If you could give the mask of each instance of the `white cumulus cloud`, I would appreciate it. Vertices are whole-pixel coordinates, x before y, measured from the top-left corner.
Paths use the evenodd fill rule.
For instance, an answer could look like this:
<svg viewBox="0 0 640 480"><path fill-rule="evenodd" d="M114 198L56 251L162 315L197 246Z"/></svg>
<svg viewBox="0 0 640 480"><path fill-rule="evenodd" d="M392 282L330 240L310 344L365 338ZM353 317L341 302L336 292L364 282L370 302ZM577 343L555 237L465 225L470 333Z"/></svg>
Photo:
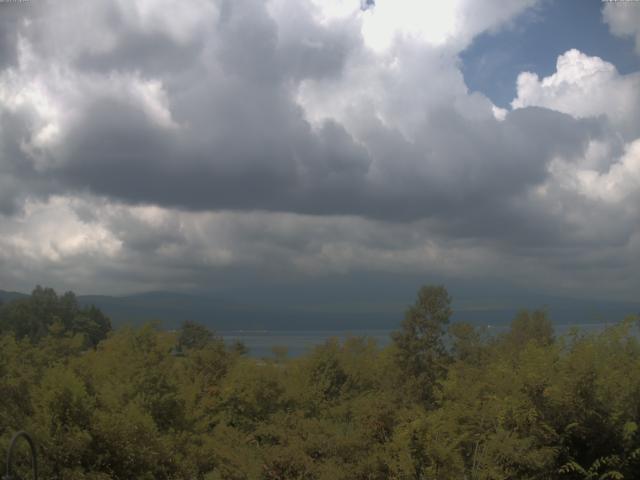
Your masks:
<svg viewBox="0 0 640 480"><path fill-rule="evenodd" d="M521 108L529 106L541 106L579 117L596 117L602 114L609 119L617 131L623 133L626 139L634 140L640 131L640 72L623 75L619 74L613 65L598 57L587 55L573 48L557 58L556 73L540 79L536 73L524 72L519 75L517 81L517 96L511 104L513 108Z"/></svg>
<svg viewBox="0 0 640 480"><path fill-rule="evenodd" d="M636 52L640 55L640 10L636 2L613 2L605 5L603 12L604 21L608 24L611 32L615 35L622 37L630 37L634 39Z"/></svg>

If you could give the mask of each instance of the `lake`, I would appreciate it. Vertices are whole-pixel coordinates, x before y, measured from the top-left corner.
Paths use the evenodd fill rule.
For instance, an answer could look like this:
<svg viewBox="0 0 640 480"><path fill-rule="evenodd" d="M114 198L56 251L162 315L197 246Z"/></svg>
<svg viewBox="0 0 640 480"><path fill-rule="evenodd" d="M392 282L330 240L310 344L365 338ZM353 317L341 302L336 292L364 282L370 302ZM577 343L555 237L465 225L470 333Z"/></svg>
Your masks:
<svg viewBox="0 0 640 480"><path fill-rule="evenodd" d="M336 338L342 341L350 337L366 337L374 339L379 346L383 347L389 344L391 340L390 335L393 330L389 329L372 330L321 330L263 331L225 331L219 332L227 343L231 344L236 341L241 341L249 349L249 355L259 358L268 357L273 357L273 347L287 347L289 357L297 357L309 352L313 347L321 344L331 338ZM584 323L582 324L562 324L554 325L556 335L562 335L568 333L572 327L577 327L584 332L591 333L600 332L613 323ZM497 334L507 331L509 327L505 325L488 325L488 331Z"/></svg>
<svg viewBox="0 0 640 480"><path fill-rule="evenodd" d="M249 350L250 355L258 358L267 357L273 357L273 347L287 347L289 357L297 357L309 352L313 347L321 344L331 338L336 338L342 341L350 337L364 337L373 338L379 346L386 346L390 341L390 334L393 330L327 330L305 331L298 330L294 331L234 331L220 332L225 341L230 344L240 340Z"/></svg>

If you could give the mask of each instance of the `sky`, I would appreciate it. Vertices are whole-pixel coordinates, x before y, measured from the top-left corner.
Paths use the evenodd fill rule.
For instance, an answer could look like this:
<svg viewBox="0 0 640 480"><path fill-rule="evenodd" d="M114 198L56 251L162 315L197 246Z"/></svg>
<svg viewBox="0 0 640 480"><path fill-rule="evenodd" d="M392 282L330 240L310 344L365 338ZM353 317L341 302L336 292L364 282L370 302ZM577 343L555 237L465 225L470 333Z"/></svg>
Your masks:
<svg viewBox="0 0 640 480"><path fill-rule="evenodd" d="M455 0L439 2L399 0L140 0L32 1L0 4L0 289L30 291L37 283L80 293L122 294L155 290L212 291L274 285L335 284L382 290L403 278L571 296L637 300L640 289L640 2L601 2L597 0Z"/></svg>

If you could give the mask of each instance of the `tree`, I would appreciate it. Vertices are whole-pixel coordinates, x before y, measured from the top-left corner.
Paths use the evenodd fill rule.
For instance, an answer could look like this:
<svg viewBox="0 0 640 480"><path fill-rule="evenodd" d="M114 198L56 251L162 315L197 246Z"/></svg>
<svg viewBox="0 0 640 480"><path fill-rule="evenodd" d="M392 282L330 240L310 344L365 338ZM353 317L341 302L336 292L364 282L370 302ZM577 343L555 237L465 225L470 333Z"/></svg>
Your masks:
<svg viewBox="0 0 640 480"><path fill-rule="evenodd" d="M531 313L525 310L523 310L515 317L510 326L510 330L506 335L507 342L515 348L522 349L528 342L533 342L540 346L546 346L551 345L554 341L554 330L552 324L544 310L537 310Z"/></svg>
<svg viewBox="0 0 640 480"><path fill-rule="evenodd" d="M79 334L84 337L85 346L95 347L111 330L111 322L99 309L93 306L87 307L80 306L74 293L70 291L59 297L53 289L37 286L29 297L16 299L3 305L0 309L0 332L12 333L17 339L28 338L31 342L36 343L53 332L59 337Z"/></svg>
<svg viewBox="0 0 640 480"><path fill-rule="evenodd" d="M399 332L394 332L391 336L397 349L396 358L401 370L414 382L414 386L420 399L429 405L433 405L435 400L435 392L439 388L438 383L446 374L446 368L449 358L443 340L447 324L452 313L451 304L452 300L444 286L423 286L418 293L418 297L414 305L407 310Z"/></svg>
<svg viewBox="0 0 640 480"><path fill-rule="evenodd" d="M201 349L203 348L214 339L214 334L205 326L196 322L190 321L185 321L181 326L178 344L180 348L195 349Z"/></svg>
<svg viewBox="0 0 640 480"><path fill-rule="evenodd" d="M448 331L451 343L451 350L454 358L461 361L477 363L480 361L484 345L483 342L482 332L469 323L457 322L450 326Z"/></svg>
<svg viewBox="0 0 640 480"><path fill-rule="evenodd" d="M77 327L79 332L85 334L90 345L96 347L101 340L105 339L112 328L110 319L105 315L96 307L92 305L82 311L79 317L83 321Z"/></svg>

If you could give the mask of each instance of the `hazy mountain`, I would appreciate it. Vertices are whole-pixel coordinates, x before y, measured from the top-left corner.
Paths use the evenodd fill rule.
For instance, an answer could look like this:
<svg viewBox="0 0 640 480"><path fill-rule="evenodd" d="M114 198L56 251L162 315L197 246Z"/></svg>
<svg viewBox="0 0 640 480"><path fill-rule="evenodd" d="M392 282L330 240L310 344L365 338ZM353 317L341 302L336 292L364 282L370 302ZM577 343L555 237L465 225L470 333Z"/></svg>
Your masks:
<svg viewBox="0 0 640 480"><path fill-rule="evenodd" d="M0 290L0 303L3 303L27 296L27 294L16 292Z"/></svg>
<svg viewBox="0 0 640 480"><path fill-rule="evenodd" d="M306 285L302 287L289 286L256 293L247 291L247 301L238 300L231 291L226 292L190 294L170 292L153 292L123 296L85 295L78 296L80 303L96 305L113 320L114 325L137 324L152 320L159 321L164 328L176 328L183 320L194 320L205 324L216 330L310 330L377 329L395 328L399 323L407 306L413 302L416 289L394 290L383 291L369 285L370 300L366 298L366 292L337 285L332 288L311 289ZM640 302L626 302L606 300L573 299L531 294L524 292L505 292L505 299L491 292L470 292L459 286L451 291L454 297L454 320L483 324L498 325L508 323L520 309L546 308L556 324L574 324L615 322L627 315L640 312ZM0 301L10 301L26 294L0 290Z"/></svg>

